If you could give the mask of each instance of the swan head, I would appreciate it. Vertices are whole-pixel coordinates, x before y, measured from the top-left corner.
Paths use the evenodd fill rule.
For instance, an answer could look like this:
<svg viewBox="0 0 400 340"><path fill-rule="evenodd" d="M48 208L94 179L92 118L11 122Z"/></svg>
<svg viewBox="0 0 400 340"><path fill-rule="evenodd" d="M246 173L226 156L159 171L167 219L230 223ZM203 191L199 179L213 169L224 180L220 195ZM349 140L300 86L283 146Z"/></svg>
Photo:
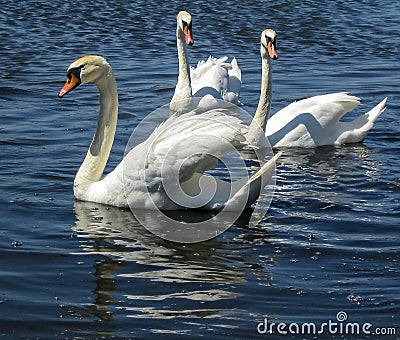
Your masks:
<svg viewBox="0 0 400 340"><path fill-rule="evenodd" d="M100 56L94 55L87 55L76 60L68 67L67 72L67 80L65 84L59 93L60 98L67 94L75 88L82 84L98 81L101 77L108 73L112 73L111 68L106 59Z"/></svg>
<svg viewBox="0 0 400 340"><path fill-rule="evenodd" d="M265 29L261 34L261 54L263 58L267 57L268 56L274 60L278 59L277 46L277 36L276 32L272 29Z"/></svg>
<svg viewBox="0 0 400 340"><path fill-rule="evenodd" d="M177 16L177 21L178 29L184 34L186 43L190 46L194 44L194 40L192 34L192 18L190 14L186 11L180 11Z"/></svg>

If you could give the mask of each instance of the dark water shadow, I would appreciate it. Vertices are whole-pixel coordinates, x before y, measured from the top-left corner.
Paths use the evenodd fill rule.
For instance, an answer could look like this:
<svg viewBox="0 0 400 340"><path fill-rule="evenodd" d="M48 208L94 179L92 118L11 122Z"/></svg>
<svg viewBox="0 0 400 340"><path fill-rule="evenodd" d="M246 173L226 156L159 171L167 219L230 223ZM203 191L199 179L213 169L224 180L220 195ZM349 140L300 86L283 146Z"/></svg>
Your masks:
<svg viewBox="0 0 400 340"><path fill-rule="evenodd" d="M92 290L95 295L93 303L86 308L87 312L105 321L114 322L117 317L113 311L116 305L123 304L125 316L134 316L167 319L173 314L177 317L223 317L233 312L221 306L216 308L194 306L190 301L207 301L234 300L243 295L231 288L236 285L246 285L248 281L246 269L249 265L248 253L254 246L255 241L267 242L272 235L259 229L247 229L252 210L245 211L236 222L231 231L226 232L218 237L207 241L193 244L185 244L175 243L162 239L151 233L138 223L130 210L122 209L89 202L76 202L74 206L76 217L76 223L72 228L86 253L101 255L102 259L94 263L95 288ZM180 212L168 212L173 217L188 221L203 219L202 212ZM184 309L178 306L154 305L154 301L169 300L188 301ZM170 288L147 289L156 282L162 287L166 285ZM234 313L239 315L247 313L238 308ZM117 301L116 295L124 295L124 301ZM250 266L262 268L257 262ZM153 212L149 212L148 216L150 219ZM275 255L271 254L271 260ZM185 291L181 291L184 285Z"/></svg>

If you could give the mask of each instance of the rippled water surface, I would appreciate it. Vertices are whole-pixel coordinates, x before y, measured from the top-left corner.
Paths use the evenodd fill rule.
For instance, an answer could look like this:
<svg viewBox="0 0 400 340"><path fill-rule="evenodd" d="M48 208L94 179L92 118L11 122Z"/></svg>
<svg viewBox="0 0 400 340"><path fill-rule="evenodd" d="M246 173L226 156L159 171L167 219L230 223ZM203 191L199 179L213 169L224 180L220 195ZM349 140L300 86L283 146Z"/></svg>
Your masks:
<svg viewBox="0 0 400 340"><path fill-rule="evenodd" d="M0 334L5 338L39 338L114 337L121 338L178 337L182 335L228 338L267 337L256 333L259 321L294 323L337 321L337 312L346 312L348 321L374 324L372 329L392 327L400 334L399 275L400 160L399 87L400 3L396 1L359 1L301 2L280 0L263 2L205 1L182 2L104 1L77 3L66 1L4 1L0 7L0 140L1 150L0 173ZM175 37L176 15L181 8L192 12L195 45L188 50L193 64L209 55L237 57L243 74L241 98L248 112L254 112L259 94L260 73L259 34L264 28L273 27L278 33L279 60L274 63L274 97L272 113L298 98L338 91L348 91L361 98L363 103L354 114L364 112L387 96L389 105L363 143L338 148L324 147L310 150L286 149L278 166L276 191L267 215L257 227L248 229L248 213L225 233L210 241L190 245L174 244L158 238L139 225L129 211L74 200L72 190L73 180L95 128L97 110L96 87L87 85L61 101L56 96L64 82L67 66L78 57L90 53L104 55L113 67L119 88L120 108L118 131L109 166L110 170L120 160L131 132L145 115L170 100L178 76ZM393 336L370 336L370 338L397 338Z"/></svg>

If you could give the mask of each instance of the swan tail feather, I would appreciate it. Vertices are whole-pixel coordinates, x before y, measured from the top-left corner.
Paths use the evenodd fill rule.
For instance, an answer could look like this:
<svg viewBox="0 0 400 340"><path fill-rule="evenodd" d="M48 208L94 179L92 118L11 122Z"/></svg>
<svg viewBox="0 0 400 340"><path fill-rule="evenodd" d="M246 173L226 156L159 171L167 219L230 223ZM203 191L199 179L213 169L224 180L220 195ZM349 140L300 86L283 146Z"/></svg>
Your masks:
<svg viewBox="0 0 400 340"><path fill-rule="evenodd" d="M238 65L237 59L234 57L231 62L231 68L228 72L228 73L230 77L233 76L237 78L237 79L241 81L242 76L241 74L241 70Z"/></svg>
<svg viewBox="0 0 400 340"><path fill-rule="evenodd" d="M229 101L233 102L237 105L244 105L240 102L239 97L240 91L242 83L242 78L241 71L238 65L237 59L234 57L231 62L231 68L228 72L229 80L229 90L233 95L234 99Z"/></svg>
<svg viewBox="0 0 400 340"><path fill-rule="evenodd" d="M381 102L371 109L371 110L357 118L352 122L349 123L351 128L353 128L355 132L359 131L363 131L368 132L372 127L375 122L380 115L386 108L386 104L387 98L384 98Z"/></svg>
<svg viewBox="0 0 400 340"><path fill-rule="evenodd" d="M368 116L368 120L370 124L374 124L375 122L378 118L386 109L387 97L386 97L378 104L372 109L368 112L365 114Z"/></svg>
<svg viewBox="0 0 400 340"><path fill-rule="evenodd" d="M276 163L281 156L282 156L283 152L279 152L275 155L256 172L251 176L245 185L246 186L250 184L267 173L269 173L275 169L275 167ZM264 176L267 177L269 176Z"/></svg>
<svg viewBox="0 0 400 340"><path fill-rule="evenodd" d="M227 70L230 70L231 68L231 64L227 62L228 58L229 57L225 56L218 58L214 57L210 55L206 63L207 64L211 67L212 66L217 65Z"/></svg>
<svg viewBox="0 0 400 340"><path fill-rule="evenodd" d="M218 203L213 206L213 209L219 209L223 208L229 211L234 211L240 208L247 208L251 206L257 200L265 186L269 183L273 175L275 170L276 162L282 154L282 152L279 152L266 163L255 173L246 181L239 180L238 182L233 184L235 193L229 200L223 203Z"/></svg>
<svg viewBox="0 0 400 340"><path fill-rule="evenodd" d="M339 144L357 143L362 141L370 131L378 117L385 111L386 107L387 98L384 98L383 100L369 111L350 122L343 122L342 125L344 131L338 137L334 144L341 145Z"/></svg>

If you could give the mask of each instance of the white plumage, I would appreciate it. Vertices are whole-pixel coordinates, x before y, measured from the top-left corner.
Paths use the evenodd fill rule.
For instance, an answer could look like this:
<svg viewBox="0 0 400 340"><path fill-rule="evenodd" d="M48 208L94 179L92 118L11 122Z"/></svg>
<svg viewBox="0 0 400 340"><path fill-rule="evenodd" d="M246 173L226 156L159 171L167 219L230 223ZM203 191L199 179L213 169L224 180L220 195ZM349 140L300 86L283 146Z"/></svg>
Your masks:
<svg viewBox="0 0 400 340"><path fill-rule="evenodd" d="M387 98L383 99L380 103L369 111L351 121L341 121L341 118L360 104L360 99L343 92L320 95L294 102L277 112L269 118L269 114L272 98L272 68L270 47L274 50L276 42L276 32L270 28L262 32L261 37L262 75L261 93L258 106L248 133L249 139L256 143L260 136L260 128L265 131L265 135L273 147L315 147L325 145L339 145L359 142L363 140L370 130L381 113L385 110Z"/></svg>
<svg viewBox="0 0 400 340"><path fill-rule="evenodd" d="M240 105L239 96L242 82L241 79L241 71L238 65L236 58L232 59L231 63L227 63L228 57L216 58L211 56L205 61L199 61L196 67L190 67L190 74L192 90L192 95L203 97L204 95L211 94L215 98L222 99L233 104Z"/></svg>
<svg viewBox="0 0 400 340"><path fill-rule="evenodd" d="M209 99L211 95L215 99L220 99L238 105L240 104L239 98L239 94L241 86L241 72L236 59L234 58L231 63L227 63L227 57L223 57L218 59L211 56L205 61L200 61L195 68L190 66L186 45L192 45L194 41L191 30L192 26L192 19L190 14L185 11L180 11L177 16L177 26L176 33L179 71L177 84L170 104L171 112L180 114L188 112L196 107L193 97L207 97L202 106L209 105L208 108L214 108L214 101Z"/></svg>
<svg viewBox="0 0 400 340"><path fill-rule="evenodd" d="M356 108L360 103L360 99L343 92L315 96L292 103L276 113L268 119L265 132L267 137L272 145L278 147L315 147L325 145L340 145L359 142L363 140L370 130L381 113L385 110L386 104L386 98L368 112L359 116L351 121L341 121L340 119L349 112Z"/></svg>
<svg viewBox="0 0 400 340"><path fill-rule="evenodd" d="M202 172L215 168L216 160L229 150L234 150L233 144L237 145L243 138L241 132L244 127L239 119L225 114L224 109L214 110L199 114L195 111L180 116L173 115L155 129L147 139L132 149L115 169L107 175L103 174L115 136L118 111L118 99L116 83L110 66L105 59L99 56L85 56L72 63L67 72L69 78L58 96L63 96L79 85L91 82L96 84L100 93L100 110L96 132L87 154L75 178L74 185L74 194L77 199L122 207L145 209L161 209L172 210L189 208L241 210L251 205L258 197L265 184L271 179L279 154L266 163L253 178L246 177L231 184Z"/></svg>

